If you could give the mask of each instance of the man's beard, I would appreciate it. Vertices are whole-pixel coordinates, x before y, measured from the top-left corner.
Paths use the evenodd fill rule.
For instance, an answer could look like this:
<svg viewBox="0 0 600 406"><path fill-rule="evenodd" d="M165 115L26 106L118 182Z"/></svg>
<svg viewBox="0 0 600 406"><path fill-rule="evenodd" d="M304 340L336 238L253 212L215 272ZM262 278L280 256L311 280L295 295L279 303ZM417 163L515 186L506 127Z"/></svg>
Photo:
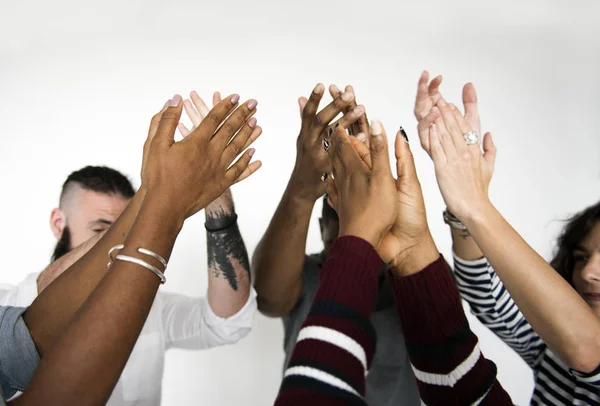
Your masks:
<svg viewBox="0 0 600 406"><path fill-rule="evenodd" d="M58 241L54 250L51 260L53 262L68 253L71 249L71 237L69 228L66 225L62 233L61 237Z"/></svg>

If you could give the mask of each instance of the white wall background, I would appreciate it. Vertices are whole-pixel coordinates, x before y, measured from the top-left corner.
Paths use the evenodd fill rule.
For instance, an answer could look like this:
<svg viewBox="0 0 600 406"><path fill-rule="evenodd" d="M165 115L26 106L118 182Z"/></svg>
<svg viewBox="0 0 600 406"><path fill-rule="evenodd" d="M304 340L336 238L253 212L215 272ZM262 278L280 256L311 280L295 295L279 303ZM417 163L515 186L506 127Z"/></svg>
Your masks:
<svg viewBox="0 0 600 406"><path fill-rule="evenodd" d="M19 282L25 274L46 266L54 243L48 224L50 211L57 203L60 186L69 172L88 164L105 164L122 170L138 183L142 148L150 118L176 92L187 95L193 88L208 99L214 89L259 100L258 119L265 131L256 149L265 166L251 179L234 188L241 228L249 251L253 251L275 209L293 165L299 123L296 97L309 94L315 83L353 84L370 117L380 119L392 134L400 124L409 130L435 239L444 255L450 256L450 238L441 218L443 206L428 157L418 146L412 109L418 76L423 69L446 76L443 91L449 100L459 102L461 85L470 80L478 87L484 131L493 131L499 151L492 200L532 246L548 258L562 218L600 198L598 115L600 104L600 27L597 23L600 7L597 1L412 1L235 1L223 2L133 0L76 1L0 0L0 113L1 133L0 178L2 225L2 282ZM273 401L279 385L283 355L281 321L258 316L252 333L236 346L203 352L172 351L168 354L164 382L164 405L266 405ZM167 289L193 295L204 295L207 280L203 215L189 220L176 244ZM532 388L532 376L522 361L475 321L471 322L486 355L498 364L500 379L517 404L527 404ZM319 205L309 232L308 251L321 249L317 221Z"/></svg>

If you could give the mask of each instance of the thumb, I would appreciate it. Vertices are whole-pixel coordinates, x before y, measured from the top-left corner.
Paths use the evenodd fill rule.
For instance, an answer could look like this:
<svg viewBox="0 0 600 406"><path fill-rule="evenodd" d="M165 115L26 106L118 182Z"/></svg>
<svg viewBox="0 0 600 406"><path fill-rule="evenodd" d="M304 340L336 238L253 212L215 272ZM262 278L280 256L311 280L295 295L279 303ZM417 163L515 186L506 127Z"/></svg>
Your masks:
<svg viewBox="0 0 600 406"><path fill-rule="evenodd" d="M493 141L492 136L490 132L485 134L483 142L484 158L487 163L493 167L495 163L496 156L497 150Z"/></svg>
<svg viewBox="0 0 600 406"><path fill-rule="evenodd" d="M395 145L395 150L396 164L398 179L399 180L404 183L414 180L418 180L416 172L416 168L414 162L414 158L408 142L404 137L401 130L396 134Z"/></svg>
<svg viewBox="0 0 600 406"><path fill-rule="evenodd" d="M389 159L388 144L386 134L382 124L378 121L373 121L371 125L371 130L370 151L372 163L372 173L381 172L387 172L391 174L391 171Z"/></svg>
<svg viewBox="0 0 600 406"><path fill-rule="evenodd" d="M171 145L174 141L174 135L179 123L182 112L182 99L180 95L175 95L171 100L167 109L163 112L154 137L158 142L167 142Z"/></svg>

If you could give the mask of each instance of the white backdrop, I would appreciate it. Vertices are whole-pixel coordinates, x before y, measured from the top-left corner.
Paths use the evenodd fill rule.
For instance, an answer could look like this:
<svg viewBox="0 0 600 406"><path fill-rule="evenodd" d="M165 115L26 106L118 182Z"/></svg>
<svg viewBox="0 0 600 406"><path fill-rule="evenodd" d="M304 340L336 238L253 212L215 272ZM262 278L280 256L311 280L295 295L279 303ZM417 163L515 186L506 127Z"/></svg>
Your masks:
<svg viewBox="0 0 600 406"><path fill-rule="evenodd" d="M353 84L371 119L381 119L391 134L401 125L408 129L425 195L432 231L442 253L450 257L449 232L440 219L443 208L429 159L418 146L412 109L417 79L423 68L445 76L443 91L448 99L459 103L461 85L471 80L478 89L484 131L493 131L499 152L492 200L532 246L548 258L562 218L598 199L600 190L599 141L596 119L600 106L600 29L597 23L600 7L598 1L427 1L245 1L220 2L135 0L72 1L0 0L0 114L2 149L0 164L3 263L1 282L18 283L25 274L44 268L55 243L49 227L49 213L57 203L60 186L69 172L89 164L109 165L125 172L138 184L141 152L150 118L174 92L186 95L194 88L209 101L213 89L259 100L257 117L265 133L256 145L263 167L254 177L233 189L242 231L250 254L261 237L285 187L295 156L295 140L299 127L296 97L309 94L315 83ZM281 321L258 316L251 334L236 346L201 352L170 351L167 358L163 392L165 405L266 405L273 401L279 385L283 355ZM166 289L193 295L204 295L207 281L203 215L187 222L174 250ZM478 323L471 320L486 355L498 364L500 379L517 404L527 404L532 388L532 375L522 361ZM313 253L321 248L316 205L307 248Z"/></svg>

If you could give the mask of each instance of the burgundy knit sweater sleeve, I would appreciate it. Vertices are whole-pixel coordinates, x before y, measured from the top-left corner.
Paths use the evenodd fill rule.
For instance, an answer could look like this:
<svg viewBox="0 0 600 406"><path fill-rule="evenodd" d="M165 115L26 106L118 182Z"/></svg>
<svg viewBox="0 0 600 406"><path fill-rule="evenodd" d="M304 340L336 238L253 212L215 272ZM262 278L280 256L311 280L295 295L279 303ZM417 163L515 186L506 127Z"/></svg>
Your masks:
<svg viewBox="0 0 600 406"><path fill-rule="evenodd" d="M301 329L287 369L285 373L275 405L325 405L330 406L365 405L365 379L366 373L371 364L375 347L375 332L369 320L377 290L377 277L381 269L382 263L375 249L367 242L359 238L347 236L339 238L331 247L329 254L320 274L320 285L309 314Z"/></svg>
<svg viewBox="0 0 600 406"><path fill-rule="evenodd" d="M400 278L390 272L390 277L410 359L423 403L428 406L441 405L512 405L511 399L496 378L497 371L494 363L482 356L476 335L471 331L462 306L458 290L455 286L445 259L441 257L421 271L411 276Z"/></svg>

